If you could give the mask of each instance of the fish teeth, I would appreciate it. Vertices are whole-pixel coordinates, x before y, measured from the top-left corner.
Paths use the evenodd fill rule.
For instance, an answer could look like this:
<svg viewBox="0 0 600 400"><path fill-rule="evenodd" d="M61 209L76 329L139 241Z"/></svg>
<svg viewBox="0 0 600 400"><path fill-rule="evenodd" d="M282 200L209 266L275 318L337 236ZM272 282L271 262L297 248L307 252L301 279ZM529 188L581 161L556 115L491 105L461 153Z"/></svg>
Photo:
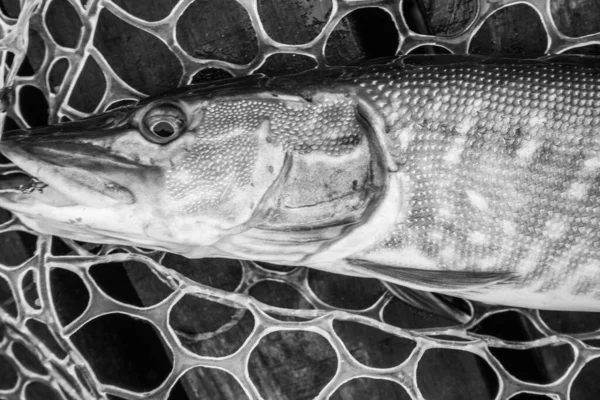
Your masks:
<svg viewBox="0 0 600 400"><path fill-rule="evenodd" d="M49 185L45 183L34 177L32 177L28 184L24 185L20 185L18 189L20 191L24 194L28 194L32 193L37 190L41 193L43 193L43 189L49 186Z"/></svg>

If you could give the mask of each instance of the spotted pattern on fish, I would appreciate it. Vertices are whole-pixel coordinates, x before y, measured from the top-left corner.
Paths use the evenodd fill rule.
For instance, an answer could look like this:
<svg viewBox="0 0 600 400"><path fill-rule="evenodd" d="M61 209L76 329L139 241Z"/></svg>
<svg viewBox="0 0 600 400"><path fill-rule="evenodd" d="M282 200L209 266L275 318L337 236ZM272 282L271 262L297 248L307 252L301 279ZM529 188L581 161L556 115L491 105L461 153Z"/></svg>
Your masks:
<svg viewBox="0 0 600 400"><path fill-rule="evenodd" d="M515 271L523 277L519 285L532 286L540 293L567 284L574 295L591 292L600 299L600 187L600 90L600 76L596 70L580 67L572 69L550 64L539 64L534 67L508 63L503 65L414 66L398 70L378 70L361 80L362 91L384 114L388 130L387 138L395 161L410 177L410 205L408 218L400 223L392 235L373 249L413 249L425 257L435 260L437 268L462 270ZM583 281L578 277L583 273L586 277Z"/></svg>

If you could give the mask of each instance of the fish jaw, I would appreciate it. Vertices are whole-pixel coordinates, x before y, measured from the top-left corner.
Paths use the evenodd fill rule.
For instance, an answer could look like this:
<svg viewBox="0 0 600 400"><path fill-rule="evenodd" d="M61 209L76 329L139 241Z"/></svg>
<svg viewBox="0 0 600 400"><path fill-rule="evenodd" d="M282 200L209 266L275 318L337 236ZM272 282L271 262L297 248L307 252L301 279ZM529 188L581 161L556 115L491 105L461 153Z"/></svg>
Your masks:
<svg viewBox="0 0 600 400"><path fill-rule="evenodd" d="M101 175L94 171L67 164L69 153L62 152L51 149L44 149L40 152L34 147L21 147L4 143L0 145L0 152L26 173L42 182L56 192L73 203L92 208L101 208L132 204L136 201L132 192L125 187ZM43 196L39 198L43 201Z"/></svg>
<svg viewBox="0 0 600 400"><path fill-rule="evenodd" d="M148 204L161 203L150 198L155 188L150 186L160 184L160 169L155 166L144 165L116 154L106 144L133 133L125 131L91 131L60 133L60 125L53 130L42 128L44 134L34 131L15 131L5 134L0 145L0 152L16 165L0 173L0 206L14 213L25 225L43 234L57 235L78 240L117 244L161 245L162 239L145 232L151 229L148 217L156 212ZM163 227L155 227L155 231L161 231Z"/></svg>
<svg viewBox="0 0 600 400"><path fill-rule="evenodd" d="M123 166L136 167L136 165L125 158L114 155L109 146L103 146L104 138L116 138L126 131L123 126L131 119L131 107L126 107L78 121L70 122L52 126L4 132L0 137L0 153L16 165L18 169L13 169L12 178L5 176L0 179L0 188L12 198L18 197L18 202L30 203L33 199L59 206L78 204L95 208L109 207L118 204L131 204L135 202L134 196L125 186L114 181L109 175L116 171L107 167ZM33 190L26 190L29 185L11 185L10 181L15 179L16 172L31 176L39 185ZM14 195L30 193L34 199Z"/></svg>
<svg viewBox="0 0 600 400"><path fill-rule="evenodd" d="M109 163L101 159L89 159L81 153L72 152L59 156L58 146L51 151L47 149L36 151L29 145L24 148L4 143L0 148L5 156L15 163L16 167L11 168L0 177L0 206L14 213L24 225L40 233L96 243L139 246L182 253L189 250L185 243L172 232L177 223L177 218L172 218L170 223L163 222L169 220L168 211L160 211L165 202L155 192L161 181L161 172L156 168L124 162L122 166L117 166L114 159ZM73 143L69 142L68 147L73 151ZM33 178L39 185L31 185ZM50 155L54 156L50 163Z"/></svg>

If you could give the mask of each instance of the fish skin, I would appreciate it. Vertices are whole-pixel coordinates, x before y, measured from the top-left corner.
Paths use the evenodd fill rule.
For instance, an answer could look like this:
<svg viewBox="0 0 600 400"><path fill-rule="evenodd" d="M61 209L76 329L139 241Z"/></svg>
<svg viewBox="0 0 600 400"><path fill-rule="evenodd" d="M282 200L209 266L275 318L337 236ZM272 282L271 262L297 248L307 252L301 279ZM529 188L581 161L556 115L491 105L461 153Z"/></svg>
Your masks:
<svg viewBox="0 0 600 400"><path fill-rule="evenodd" d="M496 294L476 294L475 298L508 304L544 308L598 309L600 298L600 138L598 131L600 97L598 69L585 66L585 59L559 58L553 61L456 64L451 68L433 65L405 70L397 77L382 76L365 85L365 92L371 102L378 104L388 127L391 152L395 161L409 176L410 213L391 236L362 256L375 264L411 267L401 260L427 260L433 269L499 272L510 272L519 277L511 283L511 291L498 285ZM434 76L438 79L427 83Z"/></svg>
<svg viewBox="0 0 600 400"><path fill-rule="evenodd" d="M72 154L95 149L97 158L112 157L113 164L92 165L88 160L75 162L81 168L89 168L133 193L135 203L93 210L97 217L90 217L90 207L45 205L24 195L0 194L0 205L14 212L26 224L42 232L98 242L116 242L173 251L191 257L221 256L309 266L354 275L375 277L416 288L458 295L491 303L549 309L600 310L600 135L596 134L600 120L600 62L594 57L557 57L534 60L499 59L471 56L408 56L387 62L311 71L301 75L277 78L251 77L195 87L181 88L87 122L5 134L0 151L25 169L16 154L21 150L33 155L39 147L68 148L58 164L68 165ZM165 146L147 142L139 132L144 112L162 103L177 103L189 118L184 135ZM427 270L420 284L417 270ZM82 217L86 224L72 223Z"/></svg>

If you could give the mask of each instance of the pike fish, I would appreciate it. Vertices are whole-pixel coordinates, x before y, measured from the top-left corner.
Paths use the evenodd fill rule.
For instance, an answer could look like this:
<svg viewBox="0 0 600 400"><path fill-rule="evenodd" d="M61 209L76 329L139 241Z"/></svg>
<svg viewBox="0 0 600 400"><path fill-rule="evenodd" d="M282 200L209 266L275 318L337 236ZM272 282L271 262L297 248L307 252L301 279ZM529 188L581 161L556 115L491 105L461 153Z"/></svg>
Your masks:
<svg viewBox="0 0 600 400"><path fill-rule="evenodd" d="M311 267L349 275L374 278L405 287L497 304L545 309L600 311L600 62L593 57L557 56L533 60L463 56L414 56L362 65L314 70L295 75L272 78L253 76L182 88L83 120L41 128L6 132L0 142L0 152L17 166L3 168L0 183L0 206L11 211L27 226L39 232L88 242L132 245L174 252L190 258L223 257Z"/></svg>

